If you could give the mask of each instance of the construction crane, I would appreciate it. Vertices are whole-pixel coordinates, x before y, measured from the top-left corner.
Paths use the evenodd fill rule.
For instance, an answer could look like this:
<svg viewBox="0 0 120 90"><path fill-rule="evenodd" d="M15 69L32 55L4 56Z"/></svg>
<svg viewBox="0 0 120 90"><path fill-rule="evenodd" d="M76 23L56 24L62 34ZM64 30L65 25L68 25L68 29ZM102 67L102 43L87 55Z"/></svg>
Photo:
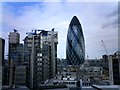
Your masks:
<svg viewBox="0 0 120 90"><path fill-rule="evenodd" d="M102 44L103 48L104 46L105 53L107 56L108 52L106 48L105 44L103 40L101 40Z"/></svg>

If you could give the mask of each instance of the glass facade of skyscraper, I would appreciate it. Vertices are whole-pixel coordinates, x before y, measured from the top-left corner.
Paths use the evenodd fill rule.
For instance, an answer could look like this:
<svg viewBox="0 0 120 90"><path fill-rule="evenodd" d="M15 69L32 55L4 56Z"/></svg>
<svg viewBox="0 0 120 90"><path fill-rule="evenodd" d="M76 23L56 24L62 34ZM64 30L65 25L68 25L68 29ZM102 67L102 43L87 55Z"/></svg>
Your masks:
<svg viewBox="0 0 120 90"><path fill-rule="evenodd" d="M77 17L75 16L74 16L71 21L69 27L67 35L67 39L66 52L66 56L67 64L70 65L79 65L83 63L85 58L85 50L84 35L83 34L81 25Z"/></svg>

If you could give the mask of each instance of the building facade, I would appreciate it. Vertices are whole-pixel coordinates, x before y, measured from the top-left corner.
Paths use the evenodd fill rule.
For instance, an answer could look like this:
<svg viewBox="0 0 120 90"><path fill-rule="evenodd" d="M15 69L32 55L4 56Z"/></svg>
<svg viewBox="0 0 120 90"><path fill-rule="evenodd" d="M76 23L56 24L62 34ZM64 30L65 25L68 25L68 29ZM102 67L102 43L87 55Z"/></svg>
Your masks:
<svg viewBox="0 0 120 90"><path fill-rule="evenodd" d="M66 52L66 56L67 64L70 65L79 65L83 63L85 59L85 46L84 35L83 34L81 25L77 17L75 16L74 16L71 21L69 27L67 35L67 41Z"/></svg>
<svg viewBox="0 0 120 90"><path fill-rule="evenodd" d="M23 65L24 66L20 65L22 66L17 66L15 70L15 85L18 86L26 86L27 82L26 81L27 71L26 73L27 69L26 71L27 67Z"/></svg>
<svg viewBox="0 0 120 90"><path fill-rule="evenodd" d="M17 47L16 50L18 59L17 62L18 60L17 64L19 65L23 64L24 60L23 62L24 50L24 45L20 43Z"/></svg>
<svg viewBox="0 0 120 90"><path fill-rule="evenodd" d="M112 55L108 56L109 66L109 80L111 85L120 85L120 59L119 61L120 57L120 52L118 51L113 54L115 55Z"/></svg>
<svg viewBox="0 0 120 90"><path fill-rule="evenodd" d="M24 41L24 46L25 46L24 50L25 50L24 54L28 54L28 59L25 59L26 57L24 59L25 62L29 62L30 64L29 67L30 73L29 71L30 75L30 85L31 87L29 88L37 88L40 84L40 83L45 81L46 80L55 76L57 72L57 47L58 39L57 35L58 33L52 29L52 31L39 30L35 30L35 32L33 32L29 33L26 37ZM41 32L38 32L39 31ZM28 60L29 58L29 61Z"/></svg>
<svg viewBox="0 0 120 90"><path fill-rule="evenodd" d="M9 74L8 72L9 80L9 87L13 87L15 84L15 73L16 67L22 64L23 62L23 44L20 44L20 35L16 29L14 29L14 32L10 32L9 35L9 53L8 57L9 67Z"/></svg>
<svg viewBox="0 0 120 90"><path fill-rule="evenodd" d="M17 47L19 44L20 39L20 35L17 30L14 29L14 32L10 32L8 36L9 38L9 48L8 46L9 50L8 52L10 53L8 53L9 57L8 55L9 65L9 74L8 72L9 76L8 74L9 78L9 86L12 87L14 83L14 75L15 69L15 65L17 65L17 57L16 53L17 55L16 51Z"/></svg>
<svg viewBox="0 0 120 90"><path fill-rule="evenodd" d="M0 90L2 89L2 67L4 64L4 52L5 40L1 38L0 39Z"/></svg>
<svg viewBox="0 0 120 90"><path fill-rule="evenodd" d="M11 61L12 61L15 66L17 63L17 57L18 59L17 55L18 53L17 52L17 48L20 42L20 35L17 30L14 29L14 32L10 32L8 36L9 38L9 54L8 58L9 60L9 66Z"/></svg>
<svg viewBox="0 0 120 90"><path fill-rule="evenodd" d="M40 48L42 49L38 49L36 54L37 56L36 61L38 62L36 62L38 77L37 75L37 80L38 80L40 81L36 83L38 84L39 86L42 81L44 82L45 80L53 78L57 73L57 50L58 38L58 34L57 36L58 32L56 30L55 32L52 28L52 31L42 31L40 34L40 40L41 38L40 44Z"/></svg>

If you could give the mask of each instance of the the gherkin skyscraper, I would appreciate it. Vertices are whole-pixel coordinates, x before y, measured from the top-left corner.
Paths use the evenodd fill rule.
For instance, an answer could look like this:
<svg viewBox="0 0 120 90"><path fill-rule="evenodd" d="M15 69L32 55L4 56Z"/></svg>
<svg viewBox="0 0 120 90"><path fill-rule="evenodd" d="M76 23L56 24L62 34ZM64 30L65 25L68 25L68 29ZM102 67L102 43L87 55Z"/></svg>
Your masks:
<svg viewBox="0 0 120 90"><path fill-rule="evenodd" d="M81 25L77 17L75 16L74 16L71 21L68 29L67 38L66 52L66 56L67 64L70 65L79 65L83 63L85 59L85 44L84 37Z"/></svg>

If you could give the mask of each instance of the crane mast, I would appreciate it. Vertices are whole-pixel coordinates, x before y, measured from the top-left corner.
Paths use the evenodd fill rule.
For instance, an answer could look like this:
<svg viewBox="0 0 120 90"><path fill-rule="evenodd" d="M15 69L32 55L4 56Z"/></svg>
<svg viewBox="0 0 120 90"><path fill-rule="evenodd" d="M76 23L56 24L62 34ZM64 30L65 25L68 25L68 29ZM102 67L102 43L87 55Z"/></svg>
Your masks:
<svg viewBox="0 0 120 90"><path fill-rule="evenodd" d="M102 44L103 48L104 46L105 53L107 56L108 52L106 48L105 44L103 40L101 40Z"/></svg>

